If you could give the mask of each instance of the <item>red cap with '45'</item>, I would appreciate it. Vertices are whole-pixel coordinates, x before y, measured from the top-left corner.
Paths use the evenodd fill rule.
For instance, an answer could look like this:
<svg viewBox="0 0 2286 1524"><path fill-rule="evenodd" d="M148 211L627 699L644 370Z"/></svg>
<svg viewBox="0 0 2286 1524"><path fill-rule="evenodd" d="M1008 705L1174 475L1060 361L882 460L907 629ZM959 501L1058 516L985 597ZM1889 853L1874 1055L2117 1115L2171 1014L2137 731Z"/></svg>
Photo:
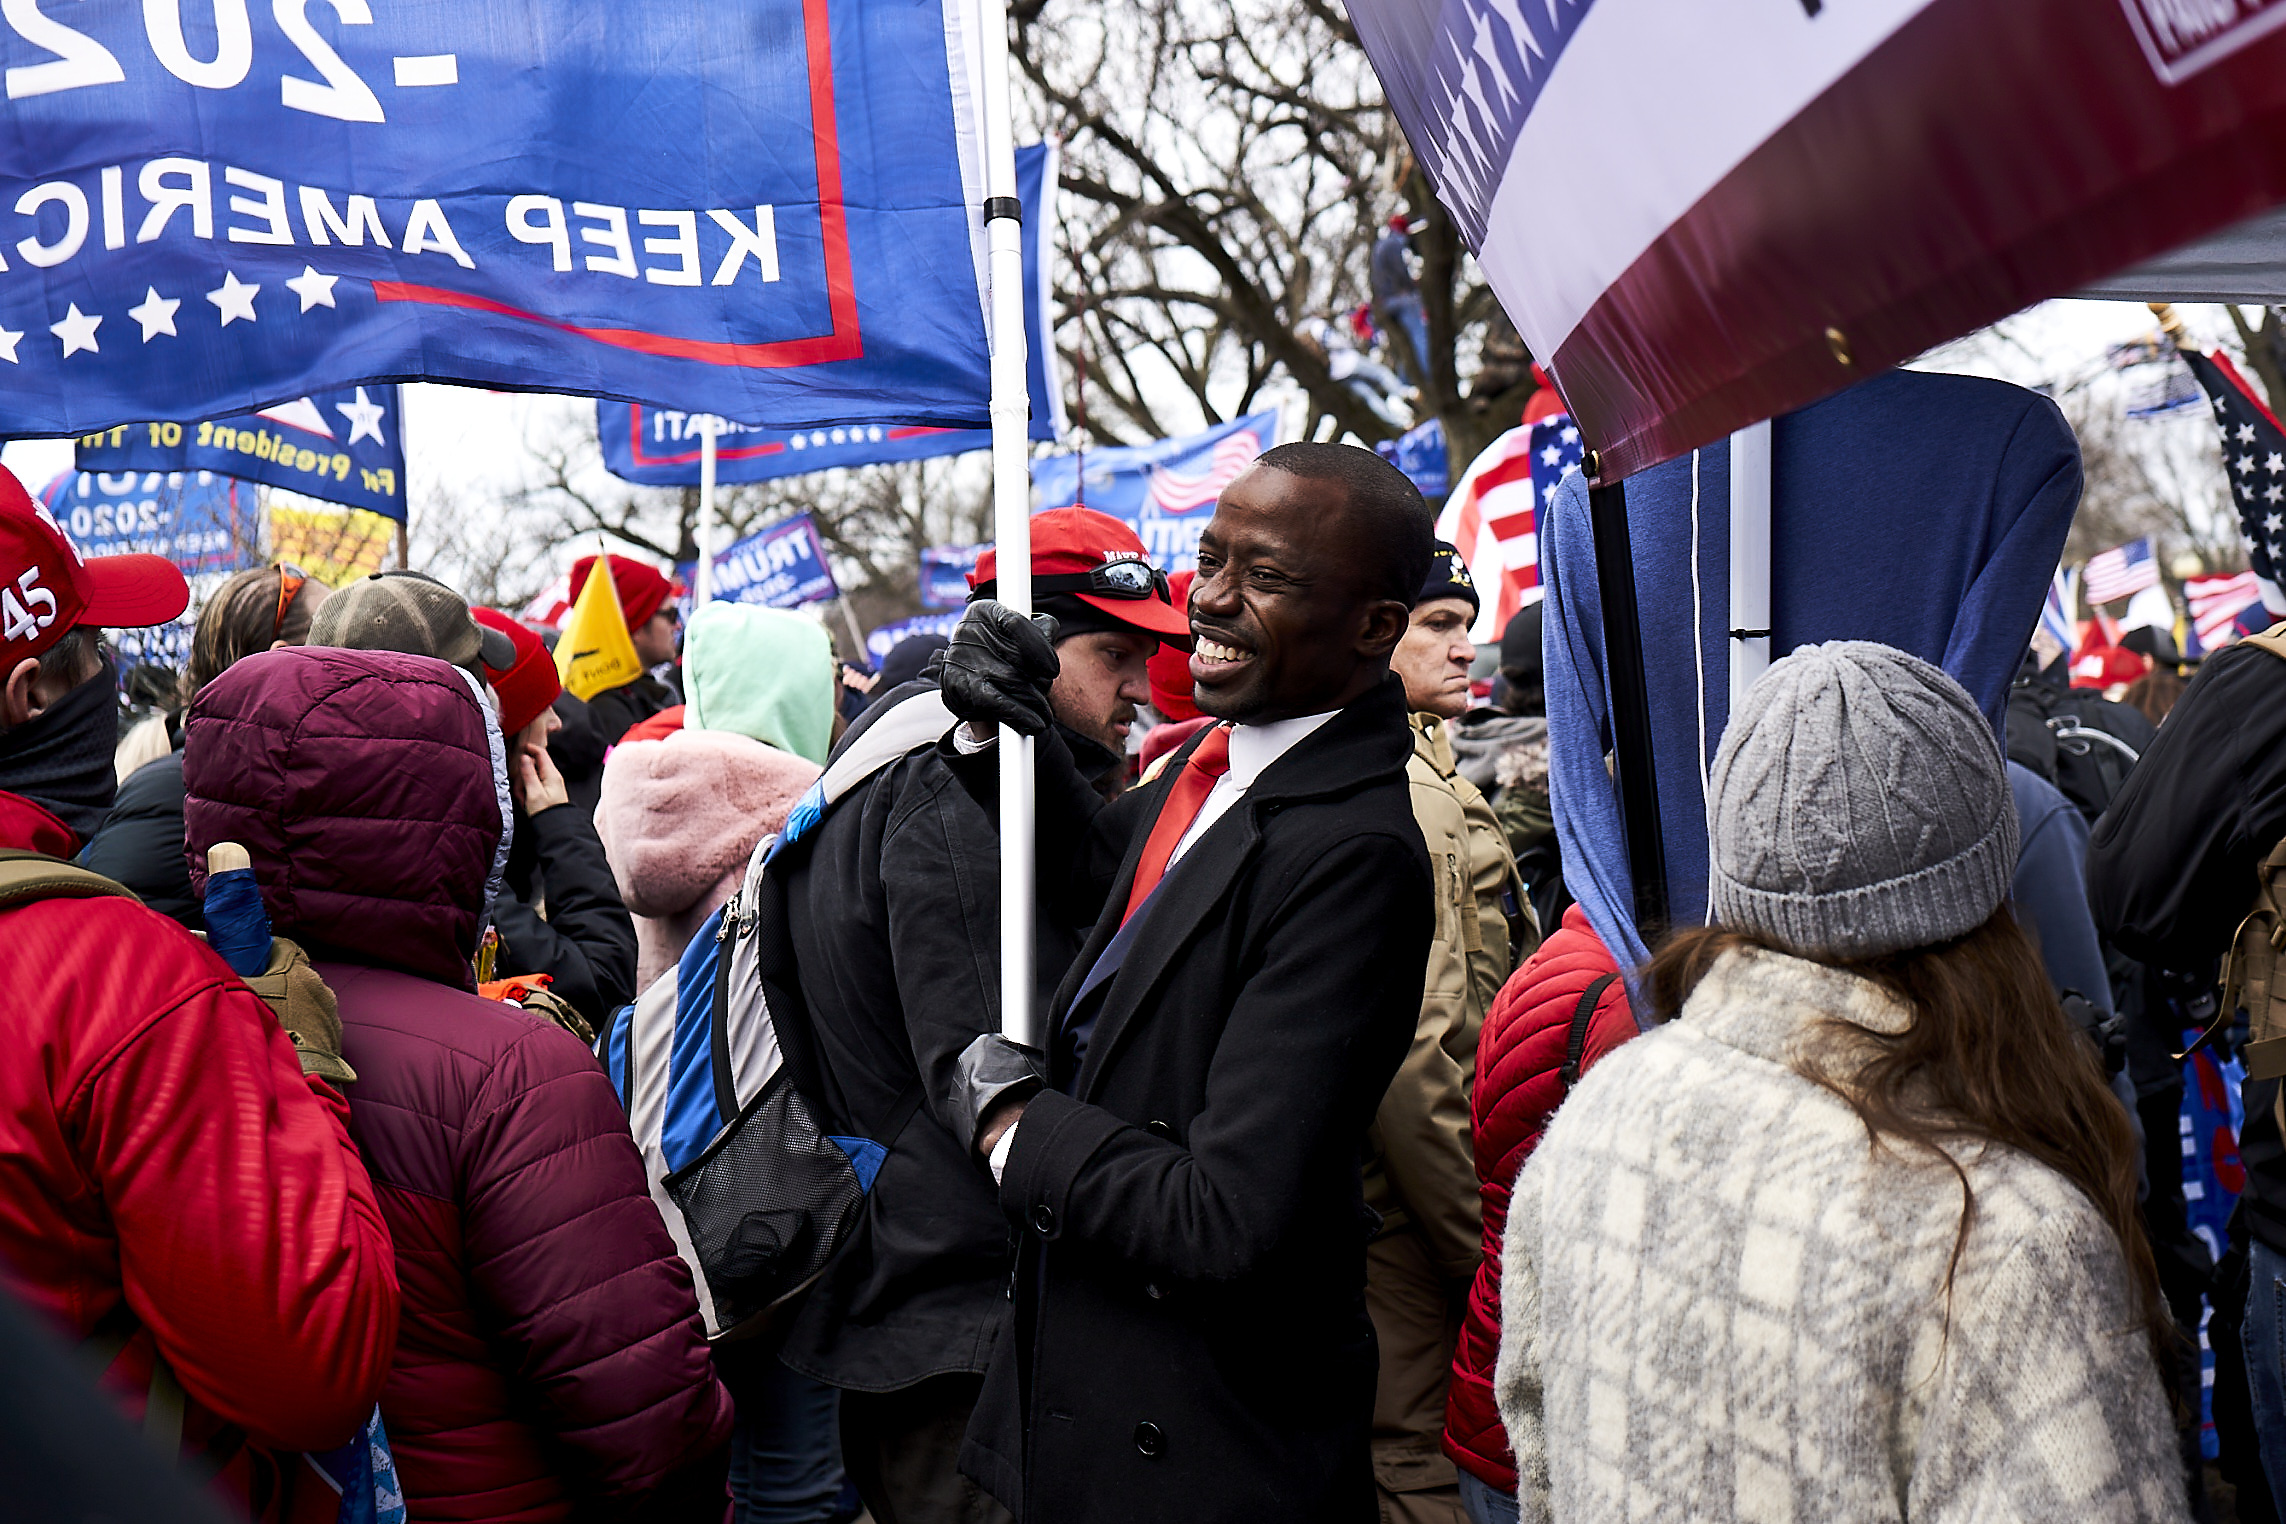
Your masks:
<svg viewBox="0 0 2286 1524"><path fill-rule="evenodd" d="M165 623L181 615L190 599L182 571L165 556L129 554L84 559L71 544L46 508L33 500L13 474L0 467L0 676L28 657L38 657L77 625L123 628Z"/></svg>

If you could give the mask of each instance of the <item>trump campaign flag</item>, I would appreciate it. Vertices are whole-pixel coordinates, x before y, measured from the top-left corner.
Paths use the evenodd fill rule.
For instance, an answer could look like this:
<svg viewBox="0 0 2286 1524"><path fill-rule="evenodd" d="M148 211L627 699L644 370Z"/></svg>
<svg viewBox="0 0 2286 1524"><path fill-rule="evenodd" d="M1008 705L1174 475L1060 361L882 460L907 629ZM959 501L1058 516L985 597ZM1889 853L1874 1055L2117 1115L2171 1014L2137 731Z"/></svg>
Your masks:
<svg viewBox="0 0 2286 1524"><path fill-rule="evenodd" d="M712 597L788 609L840 596L813 518L801 513L744 537L714 557ZM686 586L695 586L695 565L683 565L677 570Z"/></svg>
<svg viewBox="0 0 2286 1524"><path fill-rule="evenodd" d="M200 470L256 481L403 521L407 518L399 387L374 384L304 397L247 415L193 422L153 421L122 425L78 438L74 462L81 471L154 470Z"/></svg>
<svg viewBox="0 0 2286 1524"><path fill-rule="evenodd" d="M912 425L879 420L805 429L778 429L648 404L598 401L597 424L606 469L623 479L646 485L693 485L701 481L701 433L710 421L717 431L717 481L729 483L764 481L831 468L919 460L990 448L990 431ZM1058 162L1056 145L1049 143L1015 149L1017 183L1023 208L1027 387L1030 414L1028 438L1053 442L1063 427L1062 393L1052 343L1051 214Z"/></svg>
<svg viewBox="0 0 2286 1524"><path fill-rule="evenodd" d="M1124 520L1135 528L1153 564L1170 573L1195 569L1197 542L1221 492L1276 440L1276 414L1265 410L1198 433L1139 446L1110 448L1042 458L1033 464L1034 512L1069 506L1084 506Z"/></svg>
<svg viewBox="0 0 2286 1524"><path fill-rule="evenodd" d="M192 611L169 624L114 632L118 648L128 661L155 661L180 666L188 657L197 606L231 574L262 564L262 518L253 492L234 480L209 472L120 471L99 473L81 470L61 473L39 493L39 502L85 557L141 552L166 556L180 568L193 589Z"/></svg>
<svg viewBox="0 0 2286 1524"><path fill-rule="evenodd" d="M920 556L919 593L923 608L932 611L956 610L965 606L970 589L968 579L989 543L927 547Z"/></svg>
<svg viewBox="0 0 2286 1524"><path fill-rule="evenodd" d="M1877 375L1931 345L2148 258L2286 200L2286 34L2279 5L2143 0L1781 0L1347 0L1348 11L1414 152L1532 354L1548 369L1611 480Z"/></svg>
<svg viewBox="0 0 2286 1524"><path fill-rule="evenodd" d="M555 0L272 0L96 0L67 7L12 0L0 21L8 112L0 159L0 427L13 434L86 434L123 422L251 411L350 383L424 378L645 399L793 428L880 421L978 427L987 421L977 7L966 0L906 5L843 0L665 0L638 6Z"/></svg>
<svg viewBox="0 0 2286 1524"><path fill-rule="evenodd" d="M1579 431L1565 414L1557 414L1503 433L1474 461L1438 517L1437 536L1459 548L1478 584L1481 607L1471 638L1479 642L1496 642L1517 610L1542 596L1538 531L1541 513L1553 502L1562 478L1579 467L1582 451Z"/></svg>

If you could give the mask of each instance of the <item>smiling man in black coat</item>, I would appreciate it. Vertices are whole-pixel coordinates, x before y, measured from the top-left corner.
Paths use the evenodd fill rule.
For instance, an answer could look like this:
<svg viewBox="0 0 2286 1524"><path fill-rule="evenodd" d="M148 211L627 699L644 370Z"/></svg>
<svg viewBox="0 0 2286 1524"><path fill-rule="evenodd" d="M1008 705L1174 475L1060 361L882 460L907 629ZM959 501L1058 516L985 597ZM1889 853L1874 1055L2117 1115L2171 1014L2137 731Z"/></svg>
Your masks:
<svg viewBox="0 0 2286 1524"><path fill-rule="evenodd" d="M1273 450L1224 492L1202 540L1190 605L1197 703L1216 719L1161 775L1098 813L1068 892L1105 907L1049 1012L1046 1086L1002 1091L983 1110L976 1142L1021 1239L1012 1336L996 1352L962 1464L1030 1524L1122 1521L1367 1521L1376 1513L1368 1449L1377 1357L1363 1298L1370 1216L1359 1194L1359 1151L1369 1122L1410 1041L1432 928L1430 867L1405 784L1410 741L1403 688L1387 667L1433 553L1433 520L1413 485L1369 450L1293 444ZM991 660L957 635L945 684L957 713L993 719ZM1029 631L1000 608L979 616L1007 642Z"/></svg>

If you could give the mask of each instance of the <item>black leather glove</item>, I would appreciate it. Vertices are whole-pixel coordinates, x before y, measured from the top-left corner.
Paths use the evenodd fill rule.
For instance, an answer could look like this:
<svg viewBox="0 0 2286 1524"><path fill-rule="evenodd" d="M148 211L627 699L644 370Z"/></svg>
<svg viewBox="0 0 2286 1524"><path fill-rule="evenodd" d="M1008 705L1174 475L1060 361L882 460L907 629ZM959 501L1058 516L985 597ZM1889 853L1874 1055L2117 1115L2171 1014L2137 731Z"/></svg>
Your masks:
<svg viewBox="0 0 2286 1524"><path fill-rule="evenodd" d="M948 710L963 721L1009 725L1022 735L1036 737L1047 732L1052 721L1048 692L1061 667L1054 646L1058 627L1053 617L1036 613L1028 619L994 600L975 601L951 636L949 647L932 661Z"/></svg>
<svg viewBox="0 0 2286 1524"><path fill-rule="evenodd" d="M1022 1046L997 1033L986 1033L974 1038L955 1063L950 1104L964 1151L974 1148L978 1123L995 1102L1008 1095L1026 1096L1044 1087L1046 1080L1046 1056L1038 1050Z"/></svg>

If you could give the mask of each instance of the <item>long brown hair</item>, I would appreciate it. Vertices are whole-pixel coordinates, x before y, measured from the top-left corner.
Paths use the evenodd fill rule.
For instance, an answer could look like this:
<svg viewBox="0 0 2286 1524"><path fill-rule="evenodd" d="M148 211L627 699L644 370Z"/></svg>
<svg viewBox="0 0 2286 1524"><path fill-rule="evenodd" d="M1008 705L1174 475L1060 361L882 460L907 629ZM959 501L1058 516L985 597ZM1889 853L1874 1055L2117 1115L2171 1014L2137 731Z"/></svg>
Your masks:
<svg viewBox="0 0 2286 1524"><path fill-rule="evenodd" d="M300 574L276 565L240 572L216 590L202 607L194 631L191 651L180 679L181 699L186 707L200 689L245 656L270 649L280 639L293 646L305 643L323 587L309 588ZM293 576L297 585L287 588L284 579Z"/></svg>
<svg viewBox="0 0 2286 1524"><path fill-rule="evenodd" d="M1963 1192L1962 1214L1947 1272L1949 1292L1976 1205L1966 1172L1943 1146L1946 1141L1985 1140L2020 1150L2067 1178L2096 1207L2120 1244L2134 1299L2162 1373L2170 1372L2179 1335L2166 1309L2138 1208L2134 1135L2122 1105L2107 1086L2093 1044L2069 1025L2032 943L2004 904L1980 927L1951 942L1860 960L1818 960L1873 981L1906 1004L1915 1017L1904 1033L1889 1037L1850 1026L1846 1042L1811 1047L1799 1060L1801 1073L1852 1107L1877 1147L1891 1141L1928 1150L1953 1169ZM1786 949L1722 927L1677 931L1655 954L1644 975L1653 1010L1670 1019L1722 954L1740 948Z"/></svg>

